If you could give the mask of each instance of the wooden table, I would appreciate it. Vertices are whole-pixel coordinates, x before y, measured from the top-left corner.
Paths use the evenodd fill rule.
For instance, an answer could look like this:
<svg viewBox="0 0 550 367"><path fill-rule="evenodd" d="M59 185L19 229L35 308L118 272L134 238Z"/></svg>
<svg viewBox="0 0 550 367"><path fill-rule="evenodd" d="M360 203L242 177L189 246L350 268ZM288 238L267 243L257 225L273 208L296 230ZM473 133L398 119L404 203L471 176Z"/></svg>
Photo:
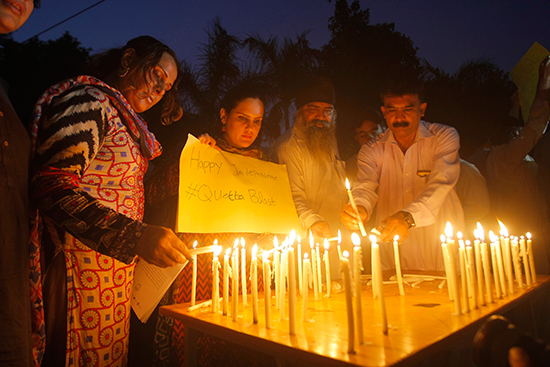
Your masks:
<svg viewBox="0 0 550 367"><path fill-rule="evenodd" d="M450 349L462 339L472 340L472 336L489 315L504 313L518 304L536 296L538 292L549 292L550 276L539 276L537 284L529 288L517 289L515 293L462 315L453 315L453 304L449 301L447 288L439 289L440 281L422 282L418 288L405 287L405 296L400 296L396 284L384 285L389 328L388 336L383 335L378 300L373 299L370 286L364 286L362 305L365 343L355 347L355 354L347 354L347 327L345 293L334 294L330 297L314 301L313 292L309 293L309 321L301 322L301 297L298 297L298 312L297 335L291 336L288 332L288 320L280 322L279 311L275 310L273 297L271 304L272 329L265 329L263 293L259 305L259 324L252 324L251 296L244 311L241 302L237 321L233 322L231 316L224 316L220 313L213 314L210 307L188 312L188 304L171 305L160 308L160 313L182 321L185 327L185 353L187 366L197 366L196 345L198 333L210 334L220 338L273 356L282 362L287 360L299 365L332 366L410 366L421 362L438 351Z"/></svg>

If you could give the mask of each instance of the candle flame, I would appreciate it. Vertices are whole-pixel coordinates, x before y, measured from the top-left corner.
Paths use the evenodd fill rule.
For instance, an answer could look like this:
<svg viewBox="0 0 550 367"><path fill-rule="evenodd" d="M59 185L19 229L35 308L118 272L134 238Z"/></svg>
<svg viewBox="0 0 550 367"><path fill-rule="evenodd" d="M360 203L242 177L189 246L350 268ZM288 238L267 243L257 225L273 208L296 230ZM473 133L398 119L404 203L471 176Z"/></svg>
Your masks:
<svg viewBox="0 0 550 367"><path fill-rule="evenodd" d="M476 227L476 229L474 229L474 237L477 239L479 239L479 231Z"/></svg>
<svg viewBox="0 0 550 367"><path fill-rule="evenodd" d="M497 219L498 222L500 227L500 232L501 236L508 237L509 235L508 231L506 227L501 221Z"/></svg>
<svg viewBox="0 0 550 367"><path fill-rule="evenodd" d="M346 178L345 183L346 189L349 190L350 190L350 184L348 178Z"/></svg>
<svg viewBox="0 0 550 367"><path fill-rule="evenodd" d="M329 242L327 238L325 238L324 241L324 247L327 252L329 249Z"/></svg>
<svg viewBox="0 0 550 367"><path fill-rule="evenodd" d="M289 237L289 241L292 245L295 242L296 238L296 231L293 229L290 233Z"/></svg>
<svg viewBox="0 0 550 367"><path fill-rule="evenodd" d="M489 238L491 241L492 242L498 242L499 240L498 236L494 234L494 233L491 229L489 232Z"/></svg>
<svg viewBox="0 0 550 367"><path fill-rule="evenodd" d="M528 232L526 234L527 239L530 240L531 238L531 234L532 233Z"/></svg>
<svg viewBox="0 0 550 367"><path fill-rule="evenodd" d="M196 249L198 244L196 240L195 240L193 245L193 249Z"/></svg>
<svg viewBox="0 0 550 367"><path fill-rule="evenodd" d="M470 240L466 240L466 242L465 240L466 246L470 246L471 245L471 241Z"/></svg>
<svg viewBox="0 0 550 367"><path fill-rule="evenodd" d="M310 229L309 236L310 247L313 247L314 244L314 240L313 235L311 230Z"/></svg>
<svg viewBox="0 0 550 367"><path fill-rule="evenodd" d="M301 242L301 238L298 234L297 237L297 241L299 245Z"/></svg>
<svg viewBox="0 0 550 367"><path fill-rule="evenodd" d="M305 252L304 255L304 259L308 259L309 256L307 252Z"/></svg>
<svg viewBox="0 0 550 367"><path fill-rule="evenodd" d="M227 249L226 252L226 256L228 256L228 258L231 253L232 249L231 247Z"/></svg>
<svg viewBox="0 0 550 367"><path fill-rule="evenodd" d="M341 244L342 240L342 237L340 229L338 231L338 244Z"/></svg>
<svg viewBox="0 0 550 367"><path fill-rule="evenodd" d="M245 247L245 241L243 237L241 237L241 245L244 249Z"/></svg>
<svg viewBox="0 0 550 367"><path fill-rule="evenodd" d="M446 236L443 234L440 235L440 240L442 243L446 243Z"/></svg>
<svg viewBox="0 0 550 367"><path fill-rule="evenodd" d="M254 244L253 248L252 249L252 254L251 252L252 259L256 259L257 255L258 248L257 244Z"/></svg>
<svg viewBox="0 0 550 367"><path fill-rule="evenodd" d="M452 224L450 222L446 222L445 233L446 237L448 238L452 238L453 236L453 231Z"/></svg>
<svg viewBox="0 0 550 367"><path fill-rule="evenodd" d="M482 225L478 222L477 221L477 226L479 239L480 239L483 243L485 239L484 232Z"/></svg>
<svg viewBox="0 0 550 367"><path fill-rule="evenodd" d="M264 262L268 261L270 253L269 255L269 252L265 251L263 251L262 256L263 256L263 260Z"/></svg>
<svg viewBox="0 0 550 367"><path fill-rule="evenodd" d="M462 239L463 236L461 231L458 231L457 233L457 237L458 239Z"/></svg>
<svg viewBox="0 0 550 367"><path fill-rule="evenodd" d="M394 242L398 242L399 240L399 235L395 235L393 240Z"/></svg>
<svg viewBox="0 0 550 367"><path fill-rule="evenodd" d="M352 243L356 246L359 246L361 242L360 237L357 233L352 233L351 236Z"/></svg>
<svg viewBox="0 0 550 367"><path fill-rule="evenodd" d="M350 257L349 256L349 253L346 249L344 252L343 250L342 256L346 258Z"/></svg>
<svg viewBox="0 0 550 367"><path fill-rule="evenodd" d="M276 248L277 250L279 246L279 242L277 236L275 236L273 242L275 250Z"/></svg>
<svg viewBox="0 0 550 367"><path fill-rule="evenodd" d="M369 235L369 237L370 241L374 244L376 244L377 240L377 237L374 235Z"/></svg>
<svg viewBox="0 0 550 367"><path fill-rule="evenodd" d="M234 246L236 248L238 248L239 244L239 239L237 239L239 238L235 239Z"/></svg>
<svg viewBox="0 0 550 367"><path fill-rule="evenodd" d="M222 250L222 247L223 246L215 244L217 245L214 245L214 257L216 258L221 254Z"/></svg>

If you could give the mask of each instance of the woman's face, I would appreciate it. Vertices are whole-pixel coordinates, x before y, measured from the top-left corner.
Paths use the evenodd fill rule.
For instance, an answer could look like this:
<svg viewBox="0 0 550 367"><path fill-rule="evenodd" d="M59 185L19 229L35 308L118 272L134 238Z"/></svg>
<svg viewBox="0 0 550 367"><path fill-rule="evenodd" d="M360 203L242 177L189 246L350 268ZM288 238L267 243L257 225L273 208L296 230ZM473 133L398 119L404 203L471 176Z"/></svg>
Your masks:
<svg viewBox="0 0 550 367"><path fill-rule="evenodd" d="M136 112L140 113L149 109L159 102L167 91L170 90L177 77L177 66L173 57L169 53L164 53L158 63L144 74L146 76L138 75L133 78L128 76L121 78L119 85L120 90L125 97ZM128 75L132 75L131 71Z"/></svg>
<svg viewBox="0 0 550 367"><path fill-rule="evenodd" d="M222 108L220 111L221 121L225 124L226 130L224 136L229 143L235 147L240 148L248 148L256 139L261 128L261 125L264 113L264 107L261 100L253 98L248 98L239 102L238 105L227 114L226 110Z"/></svg>

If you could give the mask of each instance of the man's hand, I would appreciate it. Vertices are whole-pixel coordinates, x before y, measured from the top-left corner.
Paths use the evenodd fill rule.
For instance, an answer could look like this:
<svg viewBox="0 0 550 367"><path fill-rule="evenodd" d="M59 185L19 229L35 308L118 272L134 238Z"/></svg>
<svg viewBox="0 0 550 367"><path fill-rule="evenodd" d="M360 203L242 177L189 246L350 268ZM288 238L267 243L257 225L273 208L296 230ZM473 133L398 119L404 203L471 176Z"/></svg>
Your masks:
<svg viewBox="0 0 550 367"><path fill-rule="evenodd" d="M351 204L346 204L341 212L341 221L348 229L353 230L359 230L359 219L364 223L367 219L368 215L366 209L361 205L357 205L357 210L356 212ZM359 217L358 215L357 211L359 213Z"/></svg>
<svg viewBox="0 0 550 367"><path fill-rule="evenodd" d="M409 230L409 225L405 219L403 212L399 212L383 220L377 229L381 232L380 239L387 242L393 241L394 236L399 234L399 240L400 242L406 239L409 235L408 228Z"/></svg>
<svg viewBox="0 0 550 367"><path fill-rule="evenodd" d="M173 266L179 263L183 263L187 257L190 261L192 257L188 249L182 241L176 236L172 230L164 227L152 225L147 225L144 230L142 235L135 248L135 253L141 258L149 263L163 268Z"/></svg>
<svg viewBox="0 0 550 367"><path fill-rule="evenodd" d="M309 231L311 231L313 235L313 236L323 238L330 238L331 236L330 228L329 224L325 221L319 221L312 224L308 230L308 234L309 236Z"/></svg>

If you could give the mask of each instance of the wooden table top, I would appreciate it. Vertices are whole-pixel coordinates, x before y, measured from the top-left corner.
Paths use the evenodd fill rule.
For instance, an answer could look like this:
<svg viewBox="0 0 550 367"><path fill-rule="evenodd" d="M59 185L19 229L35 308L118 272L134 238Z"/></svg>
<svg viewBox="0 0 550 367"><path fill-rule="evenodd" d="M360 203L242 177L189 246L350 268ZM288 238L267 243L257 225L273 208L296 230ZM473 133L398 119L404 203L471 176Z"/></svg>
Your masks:
<svg viewBox="0 0 550 367"><path fill-rule="evenodd" d="M465 329L477 329L489 315L506 311L516 303L550 286L549 276L539 276L537 284L529 288L517 289L515 294L508 296L459 316L453 314L453 305L449 300L447 287L439 288L440 280L423 282L416 289L405 285L405 296L400 296L397 284L384 285L389 330L388 335L383 335L378 300L373 298L370 286L363 286L362 301L364 344L355 346L355 354L347 354L347 319L344 293L333 294L329 297L314 301L313 293L309 292L308 322L301 322L302 297L298 296L296 336L288 334L288 298L286 305L286 321L279 320L279 311L274 308L275 298L271 302L271 329L265 329L263 294L259 294L259 323L253 325L251 299L249 294L248 304L243 311L242 302L239 303L238 320L234 323L230 315L224 317L220 312L213 314L210 307L188 312L189 303L161 307L160 313L178 319L191 328L226 339L275 356L283 354L288 359L297 359L321 365L391 366L421 361L435 351L449 349Z"/></svg>

